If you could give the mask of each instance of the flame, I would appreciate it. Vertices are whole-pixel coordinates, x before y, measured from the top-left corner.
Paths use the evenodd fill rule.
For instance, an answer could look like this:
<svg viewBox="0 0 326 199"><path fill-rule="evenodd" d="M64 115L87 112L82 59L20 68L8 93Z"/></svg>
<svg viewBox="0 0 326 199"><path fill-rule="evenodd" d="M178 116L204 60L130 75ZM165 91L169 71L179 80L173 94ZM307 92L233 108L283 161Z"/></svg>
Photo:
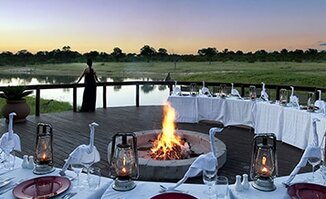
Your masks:
<svg viewBox="0 0 326 199"><path fill-rule="evenodd" d="M163 114L162 133L159 134L154 142L150 152L151 157L155 159L163 160L180 159L182 158L180 152L178 153L176 149L181 147L181 149L183 145L181 137L176 134L175 125L174 120L175 122L176 113L174 108L167 102L164 105Z"/></svg>
<svg viewBox="0 0 326 199"><path fill-rule="evenodd" d="M262 162L260 163L262 163L262 167L261 172L262 176L269 176L270 174L270 173L267 167L266 168L267 159L264 155L262 158Z"/></svg>

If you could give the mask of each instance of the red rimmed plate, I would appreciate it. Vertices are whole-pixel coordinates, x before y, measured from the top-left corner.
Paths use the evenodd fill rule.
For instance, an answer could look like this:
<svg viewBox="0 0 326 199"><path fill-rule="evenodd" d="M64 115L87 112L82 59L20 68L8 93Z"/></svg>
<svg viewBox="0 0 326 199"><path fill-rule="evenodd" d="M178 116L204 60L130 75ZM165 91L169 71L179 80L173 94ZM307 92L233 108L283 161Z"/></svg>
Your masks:
<svg viewBox="0 0 326 199"><path fill-rule="evenodd" d="M155 196L150 199L197 199L196 197L183 193L169 192L167 193L163 193Z"/></svg>
<svg viewBox="0 0 326 199"><path fill-rule="evenodd" d="M43 176L45 177L40 177L31 179L23 182L17 185L13 190L13 195L17 198L21 199L42 198L47 198L55 196L62 193L68 189L70 187L71 183L67 178L59 176Z"/></svg>
<svg viewBox="0 0 326 199"><path fill-rule="evenodd" d="M289 195L290 195L292 199L299 199L297 198L304 199L322 199L326 198L326 186L319 185L315 184L305 183L296 183L298 184L294 184L288 187L287 191Z"/></svg>

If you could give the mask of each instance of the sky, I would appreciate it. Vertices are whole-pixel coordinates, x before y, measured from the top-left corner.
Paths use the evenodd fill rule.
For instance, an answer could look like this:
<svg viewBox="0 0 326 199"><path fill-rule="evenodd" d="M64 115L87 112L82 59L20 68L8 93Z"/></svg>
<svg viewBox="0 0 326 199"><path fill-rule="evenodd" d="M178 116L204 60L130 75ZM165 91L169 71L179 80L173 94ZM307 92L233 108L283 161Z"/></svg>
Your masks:
<svg viewBox="0 0 326 199"><path fill-rule="evenodd" d="M156 49L161 48L167 49L168 53L189 54L196 54L199 48L215 47L219 52L226 48L234 51L241 50L245 52L254 51L263 49L270 52L275 50L279 51L284 48L289 50L314 48L320 50L326 50L326 0L320 0L0 0L0 52L7 51L15 52L25 49L33 53L40 51L50 51L54 49L60 49L64 46L70 46L72 50L83 53L95 50L101 52L111 53L114 47L120 47L124 53L139 53L141 47L148 45Z"/></svg>

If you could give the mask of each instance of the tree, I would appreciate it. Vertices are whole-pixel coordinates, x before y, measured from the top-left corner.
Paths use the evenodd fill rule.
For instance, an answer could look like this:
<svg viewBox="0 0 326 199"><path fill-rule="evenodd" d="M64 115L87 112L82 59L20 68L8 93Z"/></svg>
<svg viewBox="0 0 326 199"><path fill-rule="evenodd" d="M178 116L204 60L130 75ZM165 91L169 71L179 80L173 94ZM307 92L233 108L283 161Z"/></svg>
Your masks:
<svg viewBox="0 0 326 199"><path fill-rule="evenodd" d="M148 46L150 45L147 45L143 46L140 50L140 55L146 58L146 59L148 63L155 54L156 56L156 50L152 47Z"/></svg>
<svg viewBox="0 0 326 199"><path fill-rule="evenodd" d="M157 54L162 57L165 56L167 56L168 55L167 50L163 48L159 48Z"/></svg>
<svg viewBox="0 0 326 199"><path fill-rule="evenodd" d="M115 59L118 63L119 62L121 58L125 55L120 48L116 47L113 49L113 52L111 54Z"/></svg>
<svg viewBox="0 0 326 199"><path fill-rule="evenodd" d="M209 62L210 65L211 63L211 62L213 58L213 57L217 55L217 51L216 48L214 48L208 47L210 48L205 48L198 50L198 54L201 56L207 57L206 58Z"/></svg>

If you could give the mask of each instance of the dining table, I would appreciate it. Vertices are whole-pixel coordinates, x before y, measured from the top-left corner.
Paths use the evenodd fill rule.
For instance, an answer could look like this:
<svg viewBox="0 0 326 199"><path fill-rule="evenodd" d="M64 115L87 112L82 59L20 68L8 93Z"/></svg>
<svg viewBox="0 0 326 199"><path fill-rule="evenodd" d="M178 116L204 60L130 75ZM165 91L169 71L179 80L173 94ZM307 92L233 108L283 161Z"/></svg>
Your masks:
<svg viewBox="0 0 326 199"><path fill-rule="evenodd" d="M10 179L11 182L7 185L0 188L0 199L10 199L17 198L13 194L13 189L20 184L32 179L47 176L56 176L61 178L59 172L62 170L59 168L55 168L55 171L47 174L42 175L38 175L34 174L32 169L22 168L22 159L16 157L14 169L10 170L6 170L5 168L0 168L0 181L3 180ZM77 180L73 178L77 175L73 171L67 170L66 172L66 176L69 181L71 181L70 186L63 193L56 195L56 192L52 198L61 199L65 194L70 193L77 193L71 198L86 199L93 199L100 198L112 182L112 179L104 177L101 177L100 184L98 188L94 189L90 189L87 183L87 174L83 173L80 174L80 180L82 187L77 186Z"/></svg>
<svg viewBox="0 0 326 199"><path fill-rule="evenodd" d="M123 192L114 190L111 184L102 196L101 199L128 199L132 198L137 199L151 199L152 197L159 196L162 192L161 186L168 187L173 185L176 183L164 182L142 181L136 181L136 186L133 190ZM228 185L228 195L226 199L288 199L292 199L287 192L287 187L283 183L289 176L284 176L275 178L274 181L276 188L274 191L268 192L260 191L250 186L248 190L237 191L234 184ZM207 191L208 187L204 184L196 184L184 183L177 188L176 193L185 193L199 199L208 199ZM323 186L324 189L326 189L326 178L325 174L318 170L315 174L315 178L314 182L308 182ZM312 172L297 174L291 184L306 183L311 176ZM214 187L217 194L223 188L219 185ZM254 183L251 180L250 184Z"/></svg>
<svg viewBox="0 0 326 199"><path fill-rule="evenodd" d="M283 106L277 103L273 103L257 99L256 100L237 98L239 97L208 97L204 95L192 96L175 96L171 95L168 100L176 112L176 122L195 123L199 122L201 120L208 120L217 121L223 123L225 127L235 125L245 125L253 128L255 134L268 133L274 133L277 139L278 140L291 145L300 149L305 149L313 140L313 131L312 122L314 119L318 119L317 128L318 139L321 141L325 135L326 125L326 115L320 111L312 112L288 105L287 106Z"/></svg>

